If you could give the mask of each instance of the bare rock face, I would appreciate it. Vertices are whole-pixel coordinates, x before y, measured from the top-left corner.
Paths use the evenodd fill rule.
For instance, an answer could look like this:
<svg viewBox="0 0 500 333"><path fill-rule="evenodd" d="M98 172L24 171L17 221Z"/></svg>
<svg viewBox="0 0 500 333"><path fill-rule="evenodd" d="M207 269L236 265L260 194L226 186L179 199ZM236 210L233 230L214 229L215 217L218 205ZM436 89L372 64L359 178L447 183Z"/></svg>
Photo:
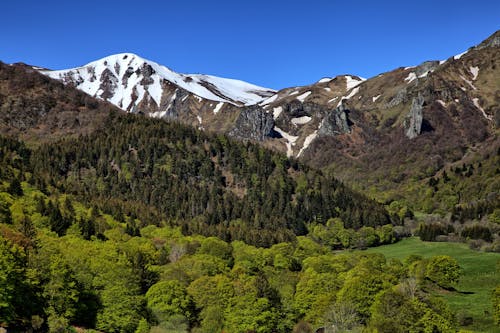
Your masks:
<svg viewBox="0 0 500 333"><path fill-rule="evenodd" d="M263 141L267 138L272 136L274 124L274 120L272 114L264 112L260 107L257 106L243 107L237 119L234 128L227 134L233 137L241 139L257 141Z"/></svg>
<svg viewBox="0 0 500 333"><path fill-rule="evenodd" d="M416 77L420 77L425 74L432 71L438 67L439 65L439 61L428 61L424 62L415 68L415 74L418 76Z"/></svg>
<svg viewBox="0 0 500 333"><path fill-rule="evenodd" d="M329 113L325 116L320 124L318 131L318 135L323 136L334 136L340 134L346 133L347 134L351 132L350 123L347 114L348 110L343 106L345 105L341 105Z"/></svg>
<svg viewBox="0 0 500 333"><path fill-rule="evenodd" d="M100 95L101 99L107 100L111 97L112 97L117 87L118 79L113 73L110 69L106 69L102 72L101 77L101 83L99 87L102 92Z"/></svg>
<svg viewBox="0 0 500 333"><path fill-rule="evenodd" d="M396 94L386 106L386 108L391 108L407 101L407 91L406 87L404 88L399 90Z"/></svg>
<svg viewBox="0 0 500 333"><path fill-rule="evenodd" d="M409 139L413 139L417 137L421 132L422 128L423 116L423 112L424 98L420 95L419 95L413 99L409 114L406 117L404 122L405 134Z"/></svg>

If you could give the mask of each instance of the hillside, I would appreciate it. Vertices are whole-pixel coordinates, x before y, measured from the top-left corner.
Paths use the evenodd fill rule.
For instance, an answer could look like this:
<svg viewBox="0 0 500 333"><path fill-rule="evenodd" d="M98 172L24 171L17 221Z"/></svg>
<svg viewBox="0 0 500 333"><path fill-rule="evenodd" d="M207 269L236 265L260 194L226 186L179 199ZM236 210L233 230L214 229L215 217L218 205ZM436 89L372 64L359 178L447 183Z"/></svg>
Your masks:
<svg viewBox="0 0 500 333"><path fill-rule="evenodd" d="M497 63L498 35L493 36L482 44L444 62L399 69L367 80L350 74L321 80L313 85L273 92L241 82L200 75L182 75L128 53L108 58L71 71L43 72L63 80L65 84L41 74L30 65L0 65L0 316L0 327L11 331L64 332L69 330L136 333L199 332L312 332L322 327L351 331L396 332L455 332L458 328L491 329L500 321L500 288L492 266L498 255L474 253L459 245L437 244L421 249L413 238L381 250L386 256L372 252L344 251L394 243L411 231L413 214L408 208L449 215L460 227L425 222L417 229L422 238L426 227L430 236L467 240L488 250L498 249L499 168ZM490 218L488 227L465 220ZM134 70L124 69L122 61L129 57ZM385 198L386 207L370 197ZM353 184L371 196L352 189L347 183ZM460 311L471 304L477 307L472 311ZM131 94L125 104L123 91Z"/></svg>
<svg viewBox="0 0 500 333"><path fill-rule="evenodd" d="M8 65L0 62L0 133L14 136L18 135L32 143L38 143L51 140L60 137L75 136L80 134L93 132L111 110L119 110L111 104L97 100L74 88L68 87L57 81L48 78L29 66L21 64Z"/></svg>
<svg viewBox="0 0 500 333"><path fill-rule="evenodd" d="M437 289L455 284L460 274L458 265L453 258L436 256L425 259L411 257L406 261L388 260L377 254L355 253L335 254L330 248L317 243L310 236L299 236L288 242L281 242L268 248L255 247L238 240L225 241L218 238L182 234L183 228L171 226L151 209L131 200L97 197L97 203L81 193L69 194L77 189L68 181L62 181L56 174L64 174L65 165L60 159L42 156L44 152L70 148L62 143L41 150L40 154L25 147L21 142L0 137L0 263L2 267L0 274L0 325L11 331L63 331L67 330L115 332L194 332L200 330L208 332L227 331L241 333L258 330L264 333L304 330L334 325L349 330L371 329L385 332L428 331L452 332L457 326L448 305L433 296L428 288ZM90 179L80 187L100 191L109 184L91 176L95 171L73 168ZM134 117L125 115L122 121L131 124ZM331 219L326 225L338 224L339 219ZM40 169L46 162L55 164L51 167ZM157 121L156 126L167 128L167 124ZM87 166L86 159L80 158L81 166ZM60 154L71 162L71 154ZM439 278L439 272L446 272L446 278ZM259 233L265 236L267 231L264 227ZM44 177L54 176L45 184ZM339 317L335 314L339 312L347 314Z"/></svg>
<svg viewBox="0 0 500 333"><path fill-rule="evenodd" d="M112 114L105 122L102 129L74 140L65 140L44 146L33 152L32 167L36 175L70 193L81 196L96 203L101 202L105 211L126 206L128 202L137 202L158 212L158 219L168 219L172 224L182 225L185 232L219 236L224 239L244 239L251 244L266 246L281 240L290 240L294 234L300 235L306 233L306 224L319 219L320 223L332 217L340 217L348 228L358 228L364 225L377 226L390 223L390 219L383 206L349 189L333 178L253 144L242 144L223 136L212 136L178 124L148 119L139 116Z"/></svg>
<svg viewBox="0 0 500 333"><path fill-rule="evenodd" d="M456 259L460 265L463 272L455 292L448 292L438 291L437 294L447 300L453 310L460 314L461 318L472 317L472 322L469 321L468 330L483 332L494 332L496 328L490 315L491 311L490 299L491 299L491 290L500 283L500 276L498 271L497 264L500 260L500 254L496 253L482 253L469 249L463 244L440 242L423 242L415 238L410 238L395 244L367 250L371 253L380 253L389 259L393 259L403 260L411 255L426 257L431 257L437 255L449 255Z"/></svg>
<svg viewBox="0 0 500 333"><path fill-rule="evenodd" d="M333 78L324 78L308 86L287 88L276 92L241 82L227 81L209 76L178 74L165 67L131 54L114 55L75 69L41 72L117 105L126 111L184 123L209 132L223 133L245 141L249 140L297 158L315 167L330 170L343 181L371 196L386 202L398 201L414 210L444 214L459 206L464 206L494 196L498 202L499 186L494 167L484 171L490 176L475 177L481 185L474 187L454 188L441 194L444 199L430 204L434 194L427 185L431 178L439 178L443 172L467 165L484 161L487 166L496 164L496 152L500 146L498 127L500 123L499 70L500 66L499 46L500 32L496 32L486 40L464 52L445 60L425 62L417 66L403 67L366 79L353 75L340 75Z"/></svg>

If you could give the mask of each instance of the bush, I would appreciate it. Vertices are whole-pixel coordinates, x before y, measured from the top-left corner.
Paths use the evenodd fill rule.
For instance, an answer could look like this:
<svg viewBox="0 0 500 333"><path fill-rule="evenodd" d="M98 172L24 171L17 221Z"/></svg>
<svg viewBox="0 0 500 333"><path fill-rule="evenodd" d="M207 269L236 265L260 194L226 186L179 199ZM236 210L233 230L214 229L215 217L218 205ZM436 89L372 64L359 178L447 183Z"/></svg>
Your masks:
<svg viewBox="0 0 500 333"><path fill-rule="evenodd" d="M442 235L446 235L450 232L450 228L440 223L431 223L429 224L421 223L416 233L420 238L423 241L436 241L437 236Z"/></svg>
<svg viewBox="0 0 500 333"><path fill-rule="evenodd" d="M461 232L461 236L466 239L474 239L476 240L481 239L486 241L487 242L491 242L492 240L492 234L489 228L481 225L475 224L476 225L468 226L464 227L464 228Z"/></svg>

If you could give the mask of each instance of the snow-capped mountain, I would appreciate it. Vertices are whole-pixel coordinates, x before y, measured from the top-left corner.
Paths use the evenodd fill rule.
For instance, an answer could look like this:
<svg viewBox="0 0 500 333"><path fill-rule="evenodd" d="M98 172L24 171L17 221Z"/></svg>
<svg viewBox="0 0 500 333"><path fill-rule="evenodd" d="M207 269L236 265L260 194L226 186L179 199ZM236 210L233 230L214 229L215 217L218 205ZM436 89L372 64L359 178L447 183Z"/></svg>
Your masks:
<svg viewBox="0 0 500 333"><path fill-rule="evenodd" d="M77 68L51 71L45 70L40 72L51 77L72 85L90 95L106 100L127 111L135 111L140 106L147 106L147 110L138 110L149 112L166 112L178 96L185 98L190 94L199 99L218 102L228 103L238 106L250 105L258 103L274 94L274 90L261 87L238 80L198 74L181 74L157 63L142 58L132 53L123 53L106 57Z"/></svg>
<svg viewBox="0 0 500 333"><path fill-rule="evenodd" d="M498 116L495 94L498 90L491 75L497 71L493 65L499 60L497 51L500 37L498 32L483 43L445 61L429 61L417 66L400 68L366 79L353 75L340 75L332 78L327 77L307 86L287 88L277 91L260 87L241 81L197 74L191 75L177 73L163 66L130 53L113 55L74 69L40 72L76 87L92 96L106 100L129 112L140 112L153 117L176 120L202 129L225 133L240 139L261 141L266 145L284 152L289 156L321 161L321 166L333 158L324 158L331 147L349 157L368 154L379 149L382 138L395 143L401 134L409 140L444 127L451 134L450 127L437 125L447 116L460 136L472 142L489 133ZM474 127L469 126L472 122L477 123Z"/></svg>

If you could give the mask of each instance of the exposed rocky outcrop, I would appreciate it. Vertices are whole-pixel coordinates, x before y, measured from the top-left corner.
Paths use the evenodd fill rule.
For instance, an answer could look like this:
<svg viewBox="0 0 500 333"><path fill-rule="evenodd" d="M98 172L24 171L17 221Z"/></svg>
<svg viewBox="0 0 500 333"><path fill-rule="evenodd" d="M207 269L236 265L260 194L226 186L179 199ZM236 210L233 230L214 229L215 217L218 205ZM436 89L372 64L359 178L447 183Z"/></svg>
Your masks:
<svg viewBox="0 0 500 333"><path fill-rule="evenodd" d="M345 105L341 105L333 110L327 113L321 122L318 131L318 136L332 136L345 133L350 133L351 131L350 124L347 113L349 111L343 106Z"/></svg>
<svg viewBox="0 0 500 333"><path fill-rule="evenodd" d="M418 136L421 132L422 128L423 116L423 112L424 98L420 95L419 95L413 99L409 114L406 117L403 125L405 130L405 134L409 139L413 139Z"/></svg>
<svg viewBox="0 0 500 333"><path fill-rule="evenodd" d="M439 65L439 61L428 61L424 62L415 68L415 73L417 77L420 77L427 74L427 73L432 71L436 69Z"/></svg>
<svg viewBox="0 0 500 333"><path fill-rule="evenodd" d="M386 108L391 108L407 101L407 91L406 87L404 88L399 90L396 94L386 106Z"/></svg>
<svg viewBox="0 0 500 333"><path fill-rule="evenodd" d="M272 136L274 124L274 120L272 114L264 112L260 107L256 106L242 108L234 127L228 134L236 138L248 140L261 141L268 137Z"/></svg>
<svg viewBox="0 0 500 333"><path fill-rule="evenodd" d="M102 73L100 78L101 82L99 88L102 92L99 97L100 97L105 100L107 100L111 97L112 97L117 87L118 79L113 73L110 69L105 69Z"/></svg>

